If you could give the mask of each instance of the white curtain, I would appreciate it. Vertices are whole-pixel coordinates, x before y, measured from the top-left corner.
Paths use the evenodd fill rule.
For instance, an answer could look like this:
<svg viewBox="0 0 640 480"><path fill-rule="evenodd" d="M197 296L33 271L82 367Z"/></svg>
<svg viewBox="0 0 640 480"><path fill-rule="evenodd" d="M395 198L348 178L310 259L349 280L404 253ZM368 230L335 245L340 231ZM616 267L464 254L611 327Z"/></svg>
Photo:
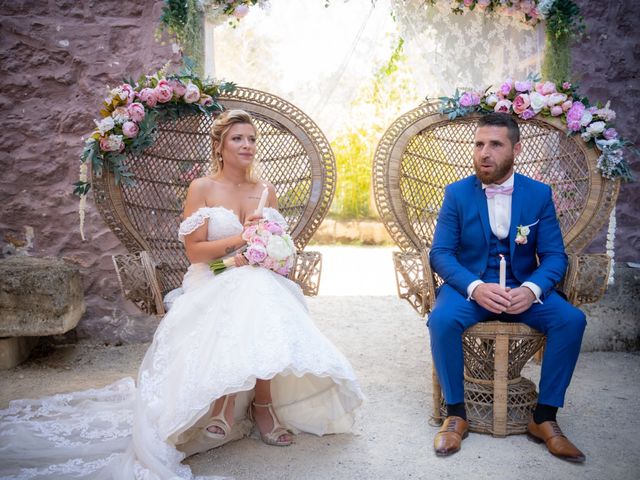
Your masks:
<svg viewBox="0 0 640 480"><path fill-rule="evenodd" d="M499 83L507 78L524 79L530 73L540 73L544 44L544 27L541 22L535 27L527 26L517 18L497 13L489 15L477 10L456 14L452 13L450 1L442 0L431 6L423 0L392 0L392 6L400 33L405 40L406 50L419 90L430 97L452 94L456 87L482 89Z"/></svg>
<svg viewBox="0 0 640 480"><path fill-rule="evenodd" d="M354 112L353 102L371 83L377 72L387 64L400 38L404 40L404 58L398 64L410 81L404 83L406 94L394 99L385 111L404 112L416 106L426 96L451 95L456 87L483 88L509 77L524 78L530 72L540 72L544 41L543 26L531 28L510 17L473 12L458 15L452 14L450 3L444 0L431 7L420 0L368 0L332 1L327 8L323 0L271 0L269 10L253 7L236 29L225 23L215 25L207 22L205 70L209 75L275 94L295 104L309 115L331 139L341 132L367 120L361 101ZM383 91L380 98L371 100L379 104L386 101Z"/></svg>

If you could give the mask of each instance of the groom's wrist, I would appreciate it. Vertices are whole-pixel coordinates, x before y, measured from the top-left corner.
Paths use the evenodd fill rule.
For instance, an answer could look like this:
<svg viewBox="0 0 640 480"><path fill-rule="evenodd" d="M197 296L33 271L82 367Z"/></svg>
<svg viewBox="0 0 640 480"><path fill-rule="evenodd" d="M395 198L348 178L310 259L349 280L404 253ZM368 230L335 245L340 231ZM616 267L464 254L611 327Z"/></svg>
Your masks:
<svg viewBox="0 0 640 480"><path fill-rule="evenodd" d="M481 284L484 283L482 280L476 280L469 284L467 288L467 301L474 300L473 293L476 287Z"/></svg>

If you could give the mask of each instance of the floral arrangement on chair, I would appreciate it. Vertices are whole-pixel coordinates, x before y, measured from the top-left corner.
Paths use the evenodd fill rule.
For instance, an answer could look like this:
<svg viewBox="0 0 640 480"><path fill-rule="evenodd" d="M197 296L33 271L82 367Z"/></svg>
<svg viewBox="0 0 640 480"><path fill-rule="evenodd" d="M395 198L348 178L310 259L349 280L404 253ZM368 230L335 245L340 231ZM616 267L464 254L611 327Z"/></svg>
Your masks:
<svg viewBox="0 0 640 480"><path fill-rule="evenodd" d="M127 153L138 155L154 143L157 122L199 112L209 114L224 110L217 100L221 92L233 91L236 86L232 83L205 83L195 76L189 75L177 75L167 76L157 73L150 76L142 76L137 82L129 81L109 90L100 112L101 118L95 120L96 128L86 141L81 157L81 162L84 167L80 180L74 184L74 194L86 195L90 188L90 184L87 180L86 164L89 163L95 174L100 175L104 166L114 173L116 183L130 184L134 181L126 163Z"/></svg>
<svg viewBox="0 0 640 480"><path fill-rule="evenodd" d="M628 181L633 178L630 168L624 157L626 147L633 147L632 143L620 137L613 124L617 114L610 108L610 103L591 105L587 98L578 94L576 86L566 81L557 85L553 82L540 80L534 75L525 80L517 81L508 78L493 92L490 87L483 91L456 91L453 97L440 97L440 112L447 115L450 120L476 112L485 113L493 111L514 114L525 121L537 117L557 117L564 124L568 135L579 134L584 141L601 152L597 165L603 177L611 179L618 178Z"/></svg>
<svg viewBox="0 0 640 480"><path fill-rule="evenodd" d="M159 72L153 75L143 75L137 82L127 81L119 86L109 89L100 112L100 119L94 120L96 128L86 140L80 159L81 163L79 179L74 185L74 194L80 196L79 216L81 237L84 241L84 214L87 194L92 184L88 180L88 164L95 174L99 177L105 167L114 174L116 184L130 185L134 183L133 176L129 170L126 162L128 153L138 155L154 144L157 122L200 112L210 114L224 110L216 100L221 93L233 91L236 87L232 82L206 83L191 74L166 76Z"/></svg>

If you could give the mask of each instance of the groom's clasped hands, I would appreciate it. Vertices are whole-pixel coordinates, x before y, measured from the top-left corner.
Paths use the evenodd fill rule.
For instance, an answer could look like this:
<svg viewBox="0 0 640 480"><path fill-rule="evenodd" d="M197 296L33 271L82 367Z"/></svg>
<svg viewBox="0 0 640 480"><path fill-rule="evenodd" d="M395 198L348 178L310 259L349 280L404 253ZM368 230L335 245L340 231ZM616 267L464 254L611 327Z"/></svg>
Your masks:
<svg viewBox="0 0 640 480"><path fill-rule="evenodd" d="M493 313L498 314L506 313L509 314L519 314L529 309L536 299L535 295L529 288L525 287L509 288L511 287L502 288L499 284L493 283L481 283L472 291L472 297L480 306Z"/></svg>

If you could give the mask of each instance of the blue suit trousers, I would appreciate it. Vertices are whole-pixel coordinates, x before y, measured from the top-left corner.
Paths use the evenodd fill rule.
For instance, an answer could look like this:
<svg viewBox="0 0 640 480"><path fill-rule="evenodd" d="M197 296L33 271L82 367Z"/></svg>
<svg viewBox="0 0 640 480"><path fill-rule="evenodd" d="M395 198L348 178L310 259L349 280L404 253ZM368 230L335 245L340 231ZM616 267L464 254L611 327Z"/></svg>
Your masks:
<svg viewBox="0 0 640 480"><path fill-rule="evenodd" d="M526 311L517 315L503 314L497 315L485 309L472 300L468 300L452 287L446 284L439 289L435 306L428 319L427 324L429 329L432 355L446 402L452 404L464 402L464 370L462 340L462 332L479 322L492 319L508 322L521 322L543 333L547 338L541 373L538 402L547 405L560 407L564 405L565 392L569 385L578 357L586 322L584 313L572 305L556 292L552 291L544 297L543 303L535 303Z"/></svg>

